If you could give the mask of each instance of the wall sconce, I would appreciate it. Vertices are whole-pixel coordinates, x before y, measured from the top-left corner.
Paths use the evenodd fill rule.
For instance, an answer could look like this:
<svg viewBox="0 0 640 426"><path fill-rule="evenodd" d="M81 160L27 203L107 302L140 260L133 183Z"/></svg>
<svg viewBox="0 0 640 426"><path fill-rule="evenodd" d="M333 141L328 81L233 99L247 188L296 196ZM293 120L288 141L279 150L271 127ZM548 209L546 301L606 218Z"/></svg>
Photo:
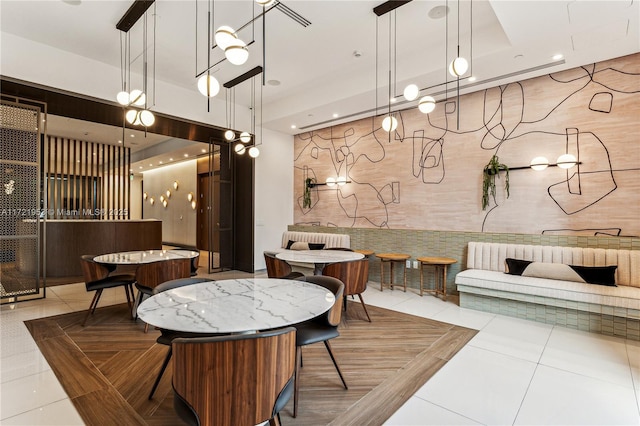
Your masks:
<svg viewBox="0 0 640 426"><path fill-rule="evenodd" d="M566 153L559 156L555 163L550 164L547 158L542 156L536 157L532 159L529 166L515 167L509 168L509 170L521 170L530 168L536 171L540 171L544 170L548 167L559 167L563 169L568 169L583 163L578 161L574 155Z"/></svg>
<svg viewBox="0 0 640 426"><path fill-rule="evenodd" d="M171 192L169 189L166 191L166 196L168 200L171 196Z"/></svg>
<svg viewBox="0 0 640 426"><path fill-rule="evenodd" d="M187 196L187 198L189 202L193 201L194 197L194 195L191 191Z"/></svg>
<svg viewBox="0 0 640 426"><path fill-rule="evenodd" d="M326 183L317 183L311 182L307 184L308 188L313 188L318 186L322 186L326 185L326 186L331 188L335 186L335 185L342 186L348 183L351 183L351 181L347 181L345 177L341 176L337 177L339 178L328 177L325 182Z"/></svg>
<svg viewBox="0 0 640 426"><path fill-rule="evenodd" d="M150 204L153 205L154 205L155 201L153 197L152 196L149 200Z"/></svg>
<svg viewBox="0 0 640 426"><path fill-rule="evenodd" d="M144 192L143 195L143 199L146 200L147 200L148 196L147 192Z"/></svg>
<svg viewBox="0 0 640 426"><path fill-rule="evenodd" d="M173 184L174 191L175 190L177 190L179 186L178 181L174 181Z"/></svg>
<svg viewBox="0 0 640 426"><path fill-rule="evenodd" d="M191 203L191 207L194 211L196 209L197 205L196 200L192 200Z"/></svg>
<svg viewBox="0 0 640 426"><path fill-rule="evenodd" d="M168 202L166 199L162 201L164 208L166 208L168 204Z"/></svg>

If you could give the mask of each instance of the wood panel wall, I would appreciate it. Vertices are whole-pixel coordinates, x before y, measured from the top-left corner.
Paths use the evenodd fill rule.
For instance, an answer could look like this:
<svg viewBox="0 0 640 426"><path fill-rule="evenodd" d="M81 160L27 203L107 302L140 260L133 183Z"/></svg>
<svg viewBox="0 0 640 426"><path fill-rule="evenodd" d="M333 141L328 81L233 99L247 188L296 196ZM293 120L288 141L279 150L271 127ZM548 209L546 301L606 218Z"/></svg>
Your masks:
<svg viewBox="0 0 640 426"><path fill-rule="evenodd" d="M47 217L51 219L110 219L121 220L130 218L129 206L130 202L130 148L48 135L45 162L47 169Z"/></svg>
<svg viewBox="0 0 640 426"><path fill-rule="evenodd" d="M397 112L398 128L390 134L381 129L382 117L370 118L297 135L295 139L294 182L294 222L300 225L319 225L333 227L442 230L477 232L538 234L640 236L640 142L640 53L463 95L458 106L455 98L439 102L434 112L426 116L415 108ZM552 166L540 172L527 168L510 171L510 193L508 198L504 188L504 172L497 181L498 193L485 211L481 205L483 168L494 154L509 168L527 166L534 157L544 156L552 163L565 152L575 155L582 164L567 170ZM324 183L326 177L345 176L352 183L334 187L320 186L311 190L311 208L303 208L304 181L308 176ZM460 123L455 119L460 107Z"/></svg>

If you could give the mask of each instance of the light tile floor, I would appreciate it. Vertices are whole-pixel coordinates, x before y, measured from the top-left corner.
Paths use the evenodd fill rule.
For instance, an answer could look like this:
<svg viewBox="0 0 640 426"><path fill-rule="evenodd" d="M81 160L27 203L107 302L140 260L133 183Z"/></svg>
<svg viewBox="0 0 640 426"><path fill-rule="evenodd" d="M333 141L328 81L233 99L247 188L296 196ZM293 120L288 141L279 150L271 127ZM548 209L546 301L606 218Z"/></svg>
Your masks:
<svg viewBox="0 0 640 426"><path fill-rule="evenodd" d="M430 295L420 297L412 288L405 292L387 289L380 293L378 283L372 283L364 295L367 304L433 319L479 330L478 334L448 363L387 421L386 425L461 425L465 424L570 425L640 425L640 342L625 340L460 308L452 302L444 302ZM0 314L0 424L5 425L80 425L82 421L25 327L22 321L86 309L93 295L85 292L84 283L47 288L47 299L2 306ZM120 289L105 290L100 306L125 302L124 291ZM220 279L251 275L242 273L228 272L211 276Z"/></svg>

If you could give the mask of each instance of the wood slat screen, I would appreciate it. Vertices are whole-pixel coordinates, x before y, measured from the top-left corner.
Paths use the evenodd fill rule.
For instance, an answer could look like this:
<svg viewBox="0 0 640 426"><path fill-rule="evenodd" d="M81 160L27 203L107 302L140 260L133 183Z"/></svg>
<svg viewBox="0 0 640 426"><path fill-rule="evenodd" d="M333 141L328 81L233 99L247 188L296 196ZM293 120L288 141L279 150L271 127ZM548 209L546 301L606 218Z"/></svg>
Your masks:
<svg viewBox="0 0 640 426"><path fill-rule="evenodd" d="M47 191L48 203L47 218L52 219L86 219L119 220L130 219L130 181L129 177L130 161L130 148L54 136L47 136L48 157L45 161L48 165L47 177L48 181Z"/></svg>

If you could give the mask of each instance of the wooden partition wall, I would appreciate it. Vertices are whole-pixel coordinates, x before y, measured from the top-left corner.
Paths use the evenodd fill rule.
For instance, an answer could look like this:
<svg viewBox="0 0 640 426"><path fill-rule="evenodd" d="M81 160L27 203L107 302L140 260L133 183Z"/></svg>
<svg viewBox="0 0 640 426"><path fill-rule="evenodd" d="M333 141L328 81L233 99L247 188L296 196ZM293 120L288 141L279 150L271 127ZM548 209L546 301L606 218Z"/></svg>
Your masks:
<svg viewBox="0 0 640 426"><path fill-rule="evenodd" d="M47 170L46 188L47 194L47 218L52 219L100 219L121 220L130 218L129 206L130 200L130 148L48 135L45 163Z"/></svg>
<svg viewBox="0 0 640 426"><path fill-rule="evenodd" d="M294 182L294 222L299 225L318 225L331 227L400 229L545 235L640 236L640 143L640 53L488 89L438 102L435 110L426 116L414 108L394 112L399 126L390 134L381 128L382 115L297 135L295 139ZM483 169L494 154L510 168L508 195L505 186L506 173L501 172L496 180L496 196L490 198L486 209L482 208ZM341 186L316 185L309 193L310 207L305 206L304 188L306 178L323 184L329 178L341 177L351 182ZM553 165L562 154L573 154L581 163L567 170ZM545 156L552 165L542 172L528 168L532 158Z"/></svg>

